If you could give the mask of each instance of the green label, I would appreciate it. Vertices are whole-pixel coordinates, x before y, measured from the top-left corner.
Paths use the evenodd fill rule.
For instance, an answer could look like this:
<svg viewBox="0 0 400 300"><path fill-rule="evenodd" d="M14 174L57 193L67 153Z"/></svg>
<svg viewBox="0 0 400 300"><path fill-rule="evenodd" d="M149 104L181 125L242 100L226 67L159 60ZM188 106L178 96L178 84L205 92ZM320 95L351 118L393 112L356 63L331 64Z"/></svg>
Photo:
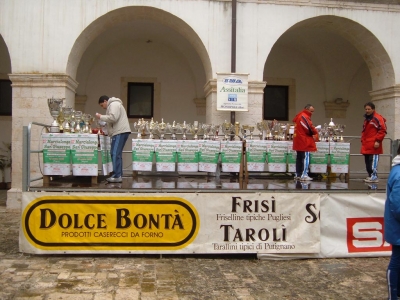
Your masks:
<svg viewBox="0 0 400 300"><path fill-rule="evenodd" d="M243 145L241 141L225 141L221 142L221 162L224 163L240 163L241 161L242 153L243 149Z"/></svg>
<svg viewBox="0 0 400 300"><path fill-rule="evenodd" d="M74 164L96 164L97 166L98 160L98 156L97 149L95 150L71 150L72 162Z"/></svg>
<svg viewBox="0 0 400 300"><path fill-rule="evenodd" d="M59 164L70 164L71 160L71 152L69 149L65 150L61 150L43 149L43 162L46 164L52 164L50 163Z"/></svg>

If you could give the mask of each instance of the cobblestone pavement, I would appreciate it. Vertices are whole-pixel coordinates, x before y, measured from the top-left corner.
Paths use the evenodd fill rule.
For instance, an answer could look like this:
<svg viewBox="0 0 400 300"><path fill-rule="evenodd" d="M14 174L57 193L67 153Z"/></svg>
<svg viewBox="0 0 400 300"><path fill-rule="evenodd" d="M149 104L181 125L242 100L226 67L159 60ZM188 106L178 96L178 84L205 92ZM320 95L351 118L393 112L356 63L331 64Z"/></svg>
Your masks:
<svg viewBox="0 0 400 300"><path fill-rule="evenodd" d="M0 191L0 299L41 299L45 300L66 299L70 300L147 299L299 299L387 299L385 273L389 257L371 258L290 260L285 261L257 260L255 256L154 256L148 255L144 256L108 255L29 255L18 252L19 213L6 210L6 191Z"/></svg>

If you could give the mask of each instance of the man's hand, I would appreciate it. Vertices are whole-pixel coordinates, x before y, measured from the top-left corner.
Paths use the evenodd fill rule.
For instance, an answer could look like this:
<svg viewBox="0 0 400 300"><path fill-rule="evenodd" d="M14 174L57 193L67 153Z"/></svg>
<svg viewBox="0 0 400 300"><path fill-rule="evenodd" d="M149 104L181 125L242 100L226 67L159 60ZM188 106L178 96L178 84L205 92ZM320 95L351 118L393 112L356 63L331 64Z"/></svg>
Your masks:
<svg viewBox="0 0 400 300"><path fill-rule="evenodd" d="M375 141L374 146L375 149L379 147L380 143L377 141Z"/></svg>
<svg viewBox="0 0 400 300"><path fill-rule="evenodd" d="M100 119L101 115L102 114L96 113L95 117L96 115L96 118Z"/></svg>

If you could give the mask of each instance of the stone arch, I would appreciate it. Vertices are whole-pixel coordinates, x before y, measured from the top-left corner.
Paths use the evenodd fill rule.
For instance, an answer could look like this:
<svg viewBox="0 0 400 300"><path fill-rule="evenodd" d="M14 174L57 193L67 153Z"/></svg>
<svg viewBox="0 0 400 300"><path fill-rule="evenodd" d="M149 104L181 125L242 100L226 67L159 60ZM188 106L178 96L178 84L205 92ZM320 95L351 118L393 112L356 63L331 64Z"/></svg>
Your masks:
<svg viewBox="0 0 400 300"><path fill-rule="evenodd" d="M291 27L287 32L293 30L300 28L305 28L318 27L335 33L341 36L351 43L358 51L363 58L369 69L371 77L373 90L378 90L395 85L395 74L391 60L387 52L377 37L369 30L360 24L347 18L326 15L308 19L298 23Z"/></svg>
<svg viewBox="0 0 400 300"><path fill-rule="evenodd" d="M10 54L7 46L1 34L0 35L0 74L2 74L0 79L5 79L4 76L6 76L12 72L11 61Z"/></svg>
<svg viewBox="0 0 400 300"><path fill-rule="evenodd" d="M125 7L114 10L98 18L85 28L76 40L71 50L67 64L66 73L74 79L82 56L87 48L95 39L95 38L108 29L119 24L130 21L134 19L149 20L154 21L171 28L181 35L192 45L194 50L198 53L203 65L207 80L212 78L212 70L210 58L204 45L195 31L186 23L181 19L165 11L156 8L140 6L142 7Z"/></svg>

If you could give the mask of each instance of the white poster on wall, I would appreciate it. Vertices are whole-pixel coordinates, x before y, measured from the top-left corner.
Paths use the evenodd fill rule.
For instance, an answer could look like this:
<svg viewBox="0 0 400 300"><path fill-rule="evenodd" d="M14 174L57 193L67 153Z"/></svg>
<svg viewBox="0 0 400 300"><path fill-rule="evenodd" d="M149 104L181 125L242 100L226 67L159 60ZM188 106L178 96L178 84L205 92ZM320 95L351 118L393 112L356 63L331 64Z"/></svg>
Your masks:
<svg viewBox="0 0 400 300"><path fill-rule="evenodd" d="M248 74L228 73L217 73L217 110L232 111L248 111Z"/></svg>

